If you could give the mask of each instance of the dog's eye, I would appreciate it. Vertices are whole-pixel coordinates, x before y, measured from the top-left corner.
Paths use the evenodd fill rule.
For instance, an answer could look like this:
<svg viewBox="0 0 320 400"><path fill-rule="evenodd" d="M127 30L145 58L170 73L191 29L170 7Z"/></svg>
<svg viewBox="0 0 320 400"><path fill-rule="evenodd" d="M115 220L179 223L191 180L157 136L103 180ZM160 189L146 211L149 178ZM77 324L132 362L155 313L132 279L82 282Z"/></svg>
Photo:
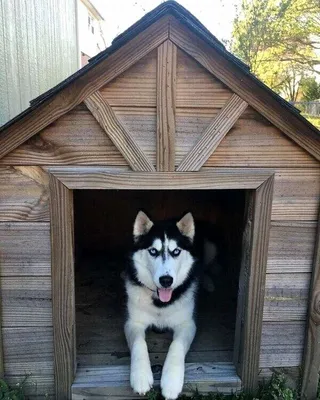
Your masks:
<svg viewBox="0 0 320 400"><path fill-rule="evenodd" d="M151 249L148 249L148 251L151 256L156 257L158 254L159 253L157 249L153 248L149 248Z"/></svg>
<svg viewBox="0 0 320 400"><path fill-rule="evenodd" d="M179 248L177 248L172 251L172 256L176 257L180 255L181 251Z"/></svg>

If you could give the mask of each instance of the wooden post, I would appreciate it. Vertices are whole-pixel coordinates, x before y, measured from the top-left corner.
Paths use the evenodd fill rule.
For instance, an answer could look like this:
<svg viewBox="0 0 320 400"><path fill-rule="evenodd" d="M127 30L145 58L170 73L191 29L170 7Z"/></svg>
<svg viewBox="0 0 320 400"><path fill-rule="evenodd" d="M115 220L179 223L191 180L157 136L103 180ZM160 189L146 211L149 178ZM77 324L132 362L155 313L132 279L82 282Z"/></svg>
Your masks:
<svg viewBox="0 0 320 400"><path fill-rule="evenodd" d="M75 304L74 284L74 262L73 213L73 192L64 186L60 181L50 174L50 203L51 227L52 280L53 323L54 343L55 395L57 400L66 400L71 399L71 388L74 378L76 366Z"/></svg>
<svg viewBox="0 0 320 400"><path fill-rule="evenodd" d="M320 217L319 215L317 238L316 238L314 258L313 267L313 271L310 288L310 295L307 325L305 349L303 367L303 376L301 392L301 398L305 400L311 400L316 399L319 379L320 361Z"/></svg>

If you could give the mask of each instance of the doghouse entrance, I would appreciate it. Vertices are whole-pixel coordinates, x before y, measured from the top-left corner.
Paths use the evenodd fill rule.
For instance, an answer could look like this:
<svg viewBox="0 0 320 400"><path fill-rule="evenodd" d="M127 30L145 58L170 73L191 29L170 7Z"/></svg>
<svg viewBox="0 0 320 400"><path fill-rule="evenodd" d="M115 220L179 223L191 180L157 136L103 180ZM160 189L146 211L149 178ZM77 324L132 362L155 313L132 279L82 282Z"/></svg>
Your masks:
<svg viewBox="0 0 320 400"><path fill-rule="evenodd" d="M178 216L187 210L192 212L196 220L204 220L213 224L221 236L219 264L210 270L205 287L201 285L197 316L197 334L185 362L198 364L215 363L226 366L232 365L234 354L235 330L242 240L244 224L245 190L209 190L197 191L193 190L167 191L124 190L120 191L110 190L79 190L74 193L75 242L76 260L75 265L76 303L77 363L79 370L111 366L129 365L130 357L123 331L125 316L125 295L122 274L124 268L125 256L131 242L133 222L138 211L143 208L155 220ZM148 348L153 371L160 373L172 337L170 333L157 333L150 331L147 335Z"/></svg>

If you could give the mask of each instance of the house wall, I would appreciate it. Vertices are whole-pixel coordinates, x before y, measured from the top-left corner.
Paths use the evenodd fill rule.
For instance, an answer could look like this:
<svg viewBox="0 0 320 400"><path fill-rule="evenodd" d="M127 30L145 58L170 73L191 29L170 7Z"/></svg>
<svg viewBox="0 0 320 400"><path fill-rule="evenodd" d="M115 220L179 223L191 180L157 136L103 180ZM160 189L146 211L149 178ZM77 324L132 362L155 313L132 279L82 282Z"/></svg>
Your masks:
<svg viewBox="0 0 320 400"><path fill-rule="evenodd" d="M79 57L76 27L76 0L44 0L40 1L34 0L18 0L14 1L0 1L0 57L1 61L0 76L0 126L29 106L29 101L55 85L77 70L79 66Z"/></svg>
<svg viewBox="0 0 320 400"><path fill-rule="evenodd" d="M50 265L50 223L48 209L48 177L45 171L47 165L94 165L127 166L127 163L85 106L81 104L42 131L37 135L0 160L0 250L2 306L2 325L4 348L5 375L14 382L22 378L26 372L33 373L32 379L38 384L37 391L30 385L30 391L34 395L46 393L53 394L53 364ZM262 376L268 376L271 367L282 367L295 368L301 365L303 351L308 295L315 242L315 235L320 199L320 166L315 159L289 139L252 108L248 108L208 160L203 168L227 167L256 168L265 168L275 172L275 181L267 272L260 365ZM177 165L192 147L207 126L232 94L230 90L182 52L178 51L177 83L176 158ZM118 117L132 134L154 165L156 160L156 53L152 52L146 57L101 90L102 94L109 102Z"/></svg>

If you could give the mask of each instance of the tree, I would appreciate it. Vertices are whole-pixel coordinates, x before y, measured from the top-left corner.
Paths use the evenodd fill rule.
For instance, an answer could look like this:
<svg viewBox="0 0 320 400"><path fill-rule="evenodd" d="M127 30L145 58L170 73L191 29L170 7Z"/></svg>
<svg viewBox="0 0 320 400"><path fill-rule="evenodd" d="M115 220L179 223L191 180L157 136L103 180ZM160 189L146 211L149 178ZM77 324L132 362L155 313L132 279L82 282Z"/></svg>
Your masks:
<svg viewBox="0 0 320 400"><path fill-rule="evenodd" d="M239 12L234 22L231 48L234 53L247 63L252 71L270 87L290 100L296 100L301 79L308 75L319 73L316 67L320 65L320 60L317 52L320 48L320 0L242 0Z"/></svg>
<svg viewBox="0 0 320 400"><path fill-rule="evenodd" d="M315 77L309 77L307 78L303 78L300 83L300 89L302 93L302 100L307 101L311 101L320 99L320 83L317 83Z"/></svg>

